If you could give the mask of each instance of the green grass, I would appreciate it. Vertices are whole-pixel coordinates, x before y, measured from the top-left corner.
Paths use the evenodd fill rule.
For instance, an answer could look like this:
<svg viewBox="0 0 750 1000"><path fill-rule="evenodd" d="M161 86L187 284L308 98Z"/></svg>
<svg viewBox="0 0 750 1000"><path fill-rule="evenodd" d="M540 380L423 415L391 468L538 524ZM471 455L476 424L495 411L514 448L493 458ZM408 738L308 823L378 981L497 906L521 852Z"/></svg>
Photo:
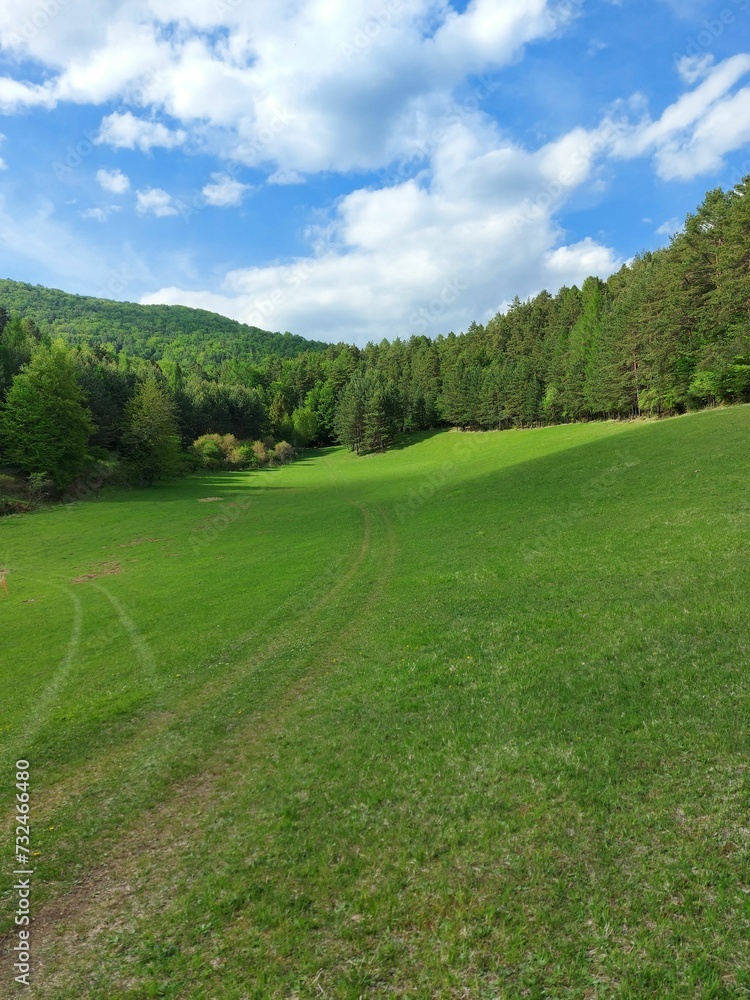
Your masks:
<svg viewBox="0 0 750 1000"><path fill-rule="evenodd" d="M750 584L750 407L739 407L656 423L598 424L486 435L443 433L414 437L402 450L362 459L334 449L273 472L204 477L1 521L0 558L9 568L10 600L0 596L4 712L1 719L6 818L13 802L13 761L31 760L35 880L34 997L347 998L732 997L750 994L750 848L748 619ZM7 936L0 994L10 980ZM6 870L10 873L12 828L7 818Z"/></svg>

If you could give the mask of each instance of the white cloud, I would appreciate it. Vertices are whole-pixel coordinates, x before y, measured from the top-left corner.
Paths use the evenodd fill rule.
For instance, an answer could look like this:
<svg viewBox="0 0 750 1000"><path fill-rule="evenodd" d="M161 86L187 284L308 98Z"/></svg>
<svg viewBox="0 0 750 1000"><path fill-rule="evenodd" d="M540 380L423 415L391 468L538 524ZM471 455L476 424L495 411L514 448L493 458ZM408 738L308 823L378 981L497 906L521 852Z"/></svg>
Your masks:
<svg viewBox="0 0 750 1000"><path fill-rule="evenodd" d="M212 175L212 182L204 186L202 192L208 204L215 207L232 207L240 205L245 193L250 189L250 185L244 184L224 174L217 173Z"/></svg>
<svg viewBox="0 0 750 1000"><path fill-rule="evenodd" d="M675 217L665 221L662 225L657 228L656 233L670 238L680 231L682 228L683 223L680 219Z"/></svg>
<svg viewBox="0 0 750 1000"><path fill-rule="evenodd" d="M296 171L280 169L268 176L267 183L274 185L294 185L301 184L305 182L304 176Z"/></svg>
<svg viewBox="0 0 750 1000"><path fill-rule="evenodd" d="M99 169L96 174L96 178L102 189L110 193L117 194L123 194L129 189L130 185L129 179L123 172L118 169L109 170Z"/></svg>
<svg viewBox="0 0 750 1000"><path fill-rule="evenodd" d="M157 188L152 188L144 191L137 191L137 202L136 209L139 214L152 214L157 217L164 217L178 215L178 209L174 204L171 196L164 190Z"/></svg>
<svg viewBox="0 0 750 1000"><path fill-rule="evenodd" d="M677 66L679 75L687 84L691 85L707 75L714 64L714 59L713 55L704 53L705 54L690 56L685 56L680 59Z"/></svg>
<svg viewBox="0 0 750 1000"><path fill-rule="evenodd" d="M750 87L745 87L732 96L714 105L696 126L692 134L678 137L673 141L667 143L657 152L657 165L660 176L667 180L676 179L688 180L701 174L707 174L721 169L725 155L746 145L750 140Z"/></svg>
<svg viewBox="0 0 750 1000"><path fill-rule="evenodd" d="M478 137L466 121L451 125L434 156L429 182L421 185L415 178L381 190L356 190L341 200L332 219L307 233L314 250L308 257L272 266L241 269L228 273L220 292L194 291L168 287L145 297L142 301L178 303L211 309L261 327L294 330L313 339L357 341L465 329L472 319L486 319L515 294L525 295L581 281L590 273L608 274L620 264L614 252L590 239L567 246L553 216L573 190L592 179L596 134L579 130L533 153L501 139L493 129Z"/></svg>
<svg viewBox="0 0 750 1000"><path fill-rule="evenodd" d="M77 0L75 16L71 8L54 14L33 12L46 23L35 26L27 0L4 0L0 7L0 44L14 56L36 60L47 72L45 84L0 78L0 108L53 107L60 101L97 104L118 99L147 113L141 118L128 111L105 118L100 141L127 148L173 147L192 140L253 165L267 165L276 182L312 171L381 168L411 150L421 131L426 134L451 110L450 93L470 74L488 73L512 61L526 43L556 34L578 7L574 4L559 5L550 0L475 0L460 14L445 0L389 0L378 7L365 0L256 0L252 3L187 3L176 0ZM182 128L174 132L150 119L163 112L180 122Z"/></svg>
<svg viewBox="0 0 750 1000"><path fill-rule="evenodd" d="M82 218L86 220L91 219L102 223L106 221L108 217L108 213L104 210L98 207L94 207L85 210L80 213Z"/></svg>
<svg viewBox="0 0 750 1000"><path fill-rule="evenodd" d="M690 74L695 79L703 75L703 82L668 107L656 122L646 117L638 124L624 130L614 147L615 154L624 158L653 154L658 175L666 180L687 180L720 168L725 155L741 147L750 140L750 88L746 87L731 93L737 83L750 72L750 53L732 57L713 67L702 61L698 75L694 67Z"/></svg>
<svg viewBox="0 0 750 1000"><path fill-rule="evenodd" d="M46 85L24 83L8 77L0 77L0 113L7 114L14 113L24 108L36 106L50 108L56 103L51 89Z"/></svg>
<svg viewBox="0 0 750 1000"><path fill-rule="evenodd" d="M161 123L137 118L130 111L123 113L114 113L104 118L101 124L99 134L96 140L97 144L107 144L115 148L139 149L145 153L155 147L161 147L169 149L182 145L187 140L187 133L183 130L171 130Z"/></svg>

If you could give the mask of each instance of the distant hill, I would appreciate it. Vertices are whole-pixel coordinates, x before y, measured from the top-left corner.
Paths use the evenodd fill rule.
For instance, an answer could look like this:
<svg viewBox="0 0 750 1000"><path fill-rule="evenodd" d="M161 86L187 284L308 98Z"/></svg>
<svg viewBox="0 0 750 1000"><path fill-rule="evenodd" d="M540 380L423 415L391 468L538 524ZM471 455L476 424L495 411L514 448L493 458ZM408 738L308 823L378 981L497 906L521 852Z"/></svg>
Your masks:
<svg viewBox="0 0 750 1000"><path fill-rule="evenodd" d="M109 344L119 351L152 360L171 359L186 365L197 363L207 369L226 360L257 361L268 356L292 358L306 351L324 350L328 345L290 334L273 333L240 323L212 312L180 306L146 305L75 295L41 286L0 279L0 306L9 312L33 319L41 330L72 344L86 343L91 346Z"/></svg>

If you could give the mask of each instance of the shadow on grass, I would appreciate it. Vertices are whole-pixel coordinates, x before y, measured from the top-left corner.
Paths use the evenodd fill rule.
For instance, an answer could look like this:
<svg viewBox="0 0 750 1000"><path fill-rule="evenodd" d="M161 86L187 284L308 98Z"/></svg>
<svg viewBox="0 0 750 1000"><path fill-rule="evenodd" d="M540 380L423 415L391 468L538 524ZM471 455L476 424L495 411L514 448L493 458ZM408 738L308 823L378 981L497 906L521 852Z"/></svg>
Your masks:
<svg viewBox="0 0 750 1000"><path fill-rule="evenodd" d="M417 445L438 435L449 431L450 427L440 427L418 432L400 434L391 446L389 450L394 451L401 451Z"/></svg>
<svg viewBox="0 0 750 1000"><path fill-rule="evenodd" d="M445 446L449 467L440 483L429 485L429 470L403 467L403 471L389 468L380 481L380 498L384 503L408 501L415 490L428 483L421 506L433 500L448 500L452 485L461 485L461 492L478 497L487 485L494 491L496 500L522 491L530 507L550 502L550 491L571 493L581 500L581 491L603 488L597 480L619 470L643 480L645 485L657 473L659 465L663 474L672 466L674 488L693 491L697 483L686 478L690 437L695 434L704 439L706 421L714 424L716 454L725 453L729 443L724 431L729 430L719 413L728 415L743 410L750 412L750 406L711 411L643 423L613 422L584 425L602 428L602 436L592 440L582 433L578 441L574 424L540 429L451 435L451 446ZM206 473L145 488L105 493L94 503L178 503L215 496L231 497L258 494L270 488L286 492L302 491L307 487L272 484L280 468L234 472ZM487 466L488 455L483 455L476 468L470 442L501 434L514 443L540 435L558 435L563 431L567 439L556 441L549 451L536 455L497 453L497 467ZM393 451L405 451L449 431L434 430L403 436ZM312 466L325 457L341 452L340 446L306 450L293 465ZM318 497L327 491L340 496L342 487L358 494L363 484L349 481L328 487L316 482L313 488ZM631 462L641 468L629 468Z"/></svg>

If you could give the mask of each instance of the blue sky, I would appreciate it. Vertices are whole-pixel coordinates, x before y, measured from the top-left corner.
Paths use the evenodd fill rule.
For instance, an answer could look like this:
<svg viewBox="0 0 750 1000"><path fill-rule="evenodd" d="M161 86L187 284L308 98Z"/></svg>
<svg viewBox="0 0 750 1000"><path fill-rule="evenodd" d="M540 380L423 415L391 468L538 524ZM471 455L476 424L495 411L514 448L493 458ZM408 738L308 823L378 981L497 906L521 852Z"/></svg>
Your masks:
<svg viewBox="0 0 750 1000"><path fill-rule="evenodd" d="M0 24L0 276L111 298L201 306L271 330L288 330L315 339L356 342L464 330L472 320L484 321L513 299L610 273L640 250L661 247L711 187L730 186L750 171L750 0L463 0L2 0Z"/></svg>

